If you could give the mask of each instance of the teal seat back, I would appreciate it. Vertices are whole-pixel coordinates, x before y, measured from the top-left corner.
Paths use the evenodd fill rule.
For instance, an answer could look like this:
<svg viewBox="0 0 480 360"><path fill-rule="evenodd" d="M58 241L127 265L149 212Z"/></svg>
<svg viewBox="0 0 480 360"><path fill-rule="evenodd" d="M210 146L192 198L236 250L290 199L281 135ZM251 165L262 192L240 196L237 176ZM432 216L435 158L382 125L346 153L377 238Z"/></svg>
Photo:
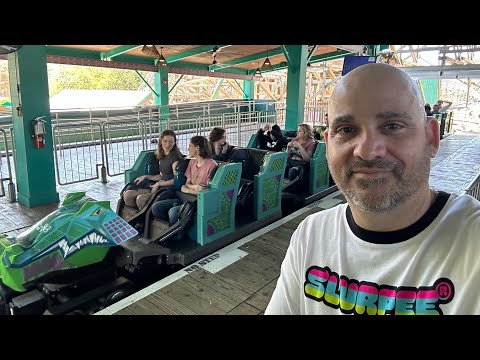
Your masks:
<svg viewBox="0 0 480 360"><path fill-rule="evenodd" d="M324 190L329 187L329 172L326 155L326 143L323 141L317 141L316 147L313 155L310 160L309 188L309 193L314 194Z"/></svg>
<svg viewBox="0 0 480 360"><path fill-rule="evenodd" d="M254 175L254 216L256 220L263 218L281 210L281 198L284 174L287 161L287 152L269 152L264 155L262 164L258 173L259 174Z"/></svg>
<svg viewBox="0 0 480 360"><path fill-rule="evenodd" d="M235 230L235 210L242 168L240 163L222 163L217 169L206 190L199 192L197 196L197 216L196 220L197 236L196 240L198 244L205 245L219 238L234 232Z"/></svg>
<svg viewBox="0 0 480 360"><path fill-rule="evenodd" d="M153 159L155 159L155 150L142 150L133 165L132 168L125 170L124 174L124 178L125 184L131 183L138 177L147 174L148 169L147 165L153 163ZM157 168L157 175L159 173ZM158 159L157 164L158 166Z"/></svg>

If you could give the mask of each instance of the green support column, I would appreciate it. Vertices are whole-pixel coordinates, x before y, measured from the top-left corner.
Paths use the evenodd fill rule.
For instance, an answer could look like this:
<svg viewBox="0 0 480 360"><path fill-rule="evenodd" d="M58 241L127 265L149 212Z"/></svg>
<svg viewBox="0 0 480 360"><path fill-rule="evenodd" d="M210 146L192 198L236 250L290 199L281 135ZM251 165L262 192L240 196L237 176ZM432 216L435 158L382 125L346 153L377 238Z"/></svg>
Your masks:
<svg viewBox="0 0 480 360"><path fill-rule="evenodd" d="M254 89L255 83L254 85L254 80L244 80L244 94L243 98L247 100L253 100L254 98Z"/></svg>
<svg viewBox="0 0 480 360"><path fill-rule="evenodd" d="M155 104L160 106L160 117L161 121L159 130L160 132L168 128L167 122L169 117L169 111L168 106L169 102L168 83L168 66L159 66L158 71L154 74L155 90L158 95L159 96L155 96Z"/></svg>
<svg viewBox="0 0 480 360"><path fill-rule="evenodd" d="M10 92L12 101L15 156L15 169L17 185L17 197L20 204L30 207L59 202L59 195L56 189L52 132L49 100L48 77L45 45L25 45L16 52L8 55L8 67L10 83ZM45 146L39 149L35 148L32 136L31 123L33 119L45 115Z"/></svg>
<svg viewBox="0 0 480 360"><path fill-rule="evenodd" d="M307 45L288 45L288 53L290 61L288 65L287 82L286 113L286 120L285 129L297 129L297 126L304 121L304 114L305 94L308 47Z"/></svg>
<svg viewBox="0 0 480 360"><path fill-rule="evenodd" d="M154 73L155 89L156 93L160 95L155 96L155 104L162 106L161 111L160 109L160 114L162 118L168 118L169 112L167 107L169 103L168 84L168 66L158 66L158 72Z"/></svg>

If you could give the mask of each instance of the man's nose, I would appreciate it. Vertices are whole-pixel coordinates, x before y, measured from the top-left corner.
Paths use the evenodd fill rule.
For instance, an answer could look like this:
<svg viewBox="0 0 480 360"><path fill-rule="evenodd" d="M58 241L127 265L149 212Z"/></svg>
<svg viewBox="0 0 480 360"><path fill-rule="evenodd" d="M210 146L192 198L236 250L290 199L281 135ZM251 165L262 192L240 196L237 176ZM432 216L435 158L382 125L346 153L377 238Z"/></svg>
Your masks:
<svg viewBox="0 0 480 360"><path fill-rule="evenodd" d="M384 157L386 153L386 139L380 134L374 131L363 131L361 135L356 138L355 141L354 155L361 158L365 160L372 160L379 157Z"/></svg>

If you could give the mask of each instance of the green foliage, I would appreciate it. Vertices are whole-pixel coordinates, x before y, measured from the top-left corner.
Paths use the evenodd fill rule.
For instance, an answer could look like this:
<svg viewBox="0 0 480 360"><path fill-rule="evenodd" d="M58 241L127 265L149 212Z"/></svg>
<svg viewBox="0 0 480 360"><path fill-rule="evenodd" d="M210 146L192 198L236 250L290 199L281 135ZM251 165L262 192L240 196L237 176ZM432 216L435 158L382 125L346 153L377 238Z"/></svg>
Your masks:
<svg viewBox="0 0 480 360"><path fill-rule="evenodd" d="M50 98L63 90L72 89L103 90L138 90L147 87L135 71L131 70L115 69L92 67L65 65L53 64L47 64ZM0 96L5 97L9 97L9 87L8 64L7 60L0 60ZM141 76L146 80L148 72L140 71Z"/></svg>
<svg viewBox="0 0 480 360"><path fill-rule="evenodd" d="M137 90L143 88L145 85L140 77L132 70L113 69L92 67L78 66L54 65L48 65L49 86L50 98L63 90L70 89L99 90ZM147 73L139 72L145 78Z"/></svg>
<svg viewBox="0 0 480 360"><path fill-rule="evenodd" d="M5 60L0 60L0 97L8 97L10 96L9 85L8 66L8 62Z"/></svg>

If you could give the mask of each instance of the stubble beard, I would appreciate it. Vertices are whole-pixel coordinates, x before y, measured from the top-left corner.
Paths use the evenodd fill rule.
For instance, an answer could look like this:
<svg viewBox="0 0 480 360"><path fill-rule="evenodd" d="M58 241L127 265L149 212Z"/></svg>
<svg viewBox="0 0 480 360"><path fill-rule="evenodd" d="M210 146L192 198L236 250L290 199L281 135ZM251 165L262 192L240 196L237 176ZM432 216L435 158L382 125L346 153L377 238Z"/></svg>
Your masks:
<svg viewBox="0 0 480 360"><path fill-rule="evenodd" d="M339 169L340 176L333 171L332 176L336 184L348 200L361 210L366 212L377 213L388 211L393 209L403 204L418 192L428 180L430 169L430 151L428 145L425 145L423 156L414 163L410 172L406 173L404 164L399 161L393 161L382 159L368 161L357 158L352 159L343 169ZM361 179L355 178L353 171L359 168L378 168L390 171L387 177L376 179Z"/></svg>

